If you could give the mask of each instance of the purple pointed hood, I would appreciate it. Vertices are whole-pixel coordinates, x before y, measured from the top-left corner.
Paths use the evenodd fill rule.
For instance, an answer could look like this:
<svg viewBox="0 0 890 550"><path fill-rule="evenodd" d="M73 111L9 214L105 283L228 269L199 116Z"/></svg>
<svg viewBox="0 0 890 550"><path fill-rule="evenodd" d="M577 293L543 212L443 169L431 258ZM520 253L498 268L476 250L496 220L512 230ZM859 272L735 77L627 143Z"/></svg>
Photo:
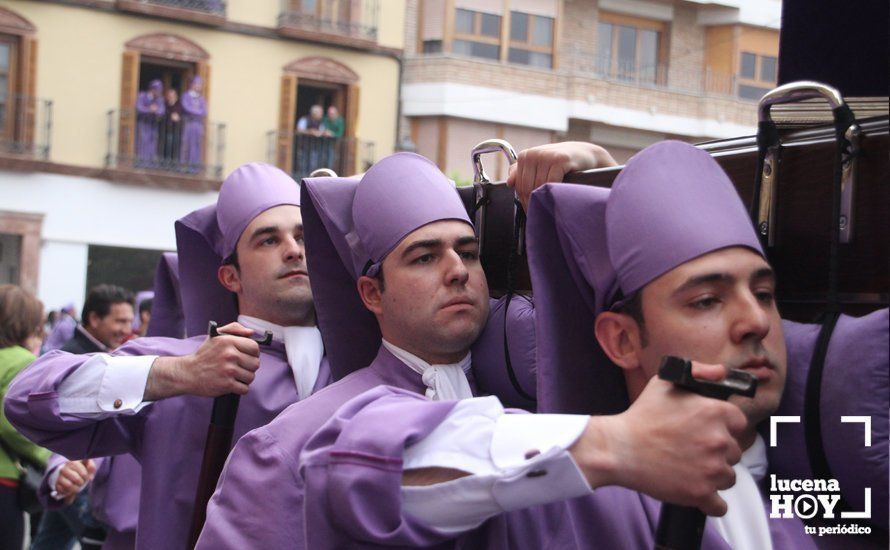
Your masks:
<svg viewBox="0 0 890 550"><path fill-rule="evenodd" d="M763 254L747 213L730 180L708 153L682 142L666 141L648 147L629 160L610 189L564 185L548 185L533 194L528 225L529 258L536 301L538 344L538 411L598 414L619 412L629 406L622 373L607 360L594 337L593 322L597 315L632 296L646 284L666 272L701 255L730 246L744 246Z"/></svg>
<svg viewBox="0 0 890 550"><path fill-rule="evenodd" d="M161 336L181 338L185 335L182 309L178 268L178 257L176 253L165 252L159 260L154 279L154 298L152 303L151 318L146 336Z"/></svg>
<svg viewBox="0 0 890 550"><path fill-rule="evenodd" d="M379 161L360 178L308 178L303 180L303 216L308 266L317 316L334 378L338 379L371 363L379 349L381 337L376 319L363 305L356 289L356 280L363 274L375 276L384 257L411 232L432 222L444 220L460 220L472 225L452 182L429 160L413 153L397 153Z"/></svg>
<svg viewBox="0 0 890 550"><path fill-rule="evenodd" d="M257 215L273 207L284 205L300 206L299 186L288 175L276 167L263 163L250 163L241 166L229 175L222 184L216 204L195 211L175 222L182 302L187 337L206 333L208 320L215 320L221 325L236 320L238 312L235 295L222 287L217 278L217 270L235 251L238 240L247 226Z"/></svg>

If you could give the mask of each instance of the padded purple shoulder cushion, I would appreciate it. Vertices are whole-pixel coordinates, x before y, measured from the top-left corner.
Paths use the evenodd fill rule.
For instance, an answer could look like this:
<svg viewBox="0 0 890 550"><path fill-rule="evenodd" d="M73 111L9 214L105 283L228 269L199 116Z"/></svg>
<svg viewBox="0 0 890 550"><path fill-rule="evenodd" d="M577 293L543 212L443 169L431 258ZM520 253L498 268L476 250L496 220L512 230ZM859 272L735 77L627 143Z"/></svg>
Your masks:
<svg viewBox="0 0 890 550"><path fill-rule="evenodd" d="M526 296L515 294L510 301L508 312L506 297L490 300L490 312L487 324L483 332L471 348L474 377L481 393L497 396L506 407L519 408L534 412L536 405L535 397L536 393L536 336L534 304ZM504 339L504 325L506 321L507 327L507 343L509 347L510 365L522 394L516 388L509 378Z"/></svg>
<svg viewBox="0 0 890 550"><path fill-rule="evenodd" d="M853 511L863 511L865 506L865 488L871 488L871 524L886 530L888 526L888 414L890 403L890 319L887 308L858 318L841 315L830 339L824 366L820 396L820 418L824 452L832 475L838 482L845 500ZM776 415L800 416L804 420L807 380L821 325L782 321L788 350L788 376L782 402ZM813 469L808 456L805 433L805 423L777 425L777 447L768 447L770 470L781 479L808 479L813 477ZM871 419L871 446L865 446L864 424L854 422L842 423L841 416L865 416Z"/></svg>

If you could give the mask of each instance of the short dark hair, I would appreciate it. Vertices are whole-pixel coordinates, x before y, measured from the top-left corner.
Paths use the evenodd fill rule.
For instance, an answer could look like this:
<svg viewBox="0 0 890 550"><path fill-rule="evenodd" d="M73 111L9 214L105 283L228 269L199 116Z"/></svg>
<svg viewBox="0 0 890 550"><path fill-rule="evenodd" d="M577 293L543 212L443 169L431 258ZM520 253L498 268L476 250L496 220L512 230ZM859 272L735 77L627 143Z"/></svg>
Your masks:
<svg viewBox="0 0 890 550"><path fill-rule="evenodd" d="M81 318L81 322L86 324L89 320L89 314L95 312L101 319L108 315L113 305L120 303L128 303L132 305L134 301L134 296L132 292L120 286L105 284L100 284L90 289L83 308Z"/></svg>
<svg viewBox="0 0 890 550"><path fill-rule="evenodd" d="M232 252L232 254L223 260L222 265L230 265L234 266L236 270L240 271L240 266L238 260L237 250Z"/></svg>
<svg viewBox="0 0 890 550"><path fill-rule="evenodd" d="M385 278L384 274L383 263L381 262L378 272L375 278L379 281L380 289L381 292L385 291Z"/></svg>
<svg viewBox="0 0 890 550"><path fill-rule="evenodd" d="M642 289L636 292L619 307L615 311L629 316L637 323L640 328L641 334L641 345L644 347L648 345L648 336L643 313L642 300Z"/></svg>
<svg viewBox="0 0 890 550"><path fill-rule="evenodd" d="M0 349L17 345L24 347L26 341L30 336L40 333L42 329L43 313L43 305L36 297L29 292L16 285L6 284L0 286Z"/></svg>
<svg viewBox="0 0 890 550"><path fill-rule="evenodd" d="M153 298L148 298L140 302L138 310L139 313L146 312L150 312L153 304Z"/></svg>

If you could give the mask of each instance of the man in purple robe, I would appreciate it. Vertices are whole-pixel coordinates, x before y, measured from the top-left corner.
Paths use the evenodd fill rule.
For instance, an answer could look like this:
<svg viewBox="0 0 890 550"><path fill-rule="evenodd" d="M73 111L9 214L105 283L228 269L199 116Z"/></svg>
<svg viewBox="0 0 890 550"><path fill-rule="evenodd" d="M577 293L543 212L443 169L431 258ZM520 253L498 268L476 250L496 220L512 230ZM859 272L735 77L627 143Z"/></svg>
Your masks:
<svg viewBox="0 0 890 550"><path fill-rule="evenodd" d="M492 366L478 364L470 350L488 315L488 290L479 261L475 233L453 186L431 162L419 156L402 152L377 162L360 180L304 180L303 201L319 324L328 345L336 382L312 398L290 407L272 423L245 436L235 447L211 503L199 548L285 547L314 548L456 545L493 548L571 547L577 545L565 500L589 494L592 487L620 484L720 515L726 507L715 491L732 485L739 448L731 434L743 430L744 418L732 405L676 391L663 381L653 379L639 401L621 416L594 418L578 415L507 415L495 397L475 399L477 374ZM584 519L602 528L601 539L607 547L650 539L651 528L637 493L617 488L596 489L599 503ZM698 374L720 379L723 368L698 364ZM703 435L687 442L690 426L700 426Z"/></svg>
<svg viewBox="0 0 890 550"><path fill-rule="evenodd" d="M136 165L142 167L150 167L155 165L158 157L158 141L162 117L165 113L165 105L163 97L163 84L159 79L150 81L148 89L138 94L135 108L136 112Z"/></svg>
<svg viewBox="0 0 890 550"><path fill-rule="evenodd" d="M728 504L727 515L708 519L704 546L743 549L815 547L798 518L770 518L771 504L767 490L767 447L756 429L778 408L786 378L786 351L781 320L775 302L775 275L765 259L749 217L728 177L708 153L685 143L667 141L646 148L629 161L610 189L576 186L546 186L532 195L528 231L530 266L537 299L538 371L539 411L555 413L610 414L624 410L637 399L667 354L746 370L759 379L755 398L734 397L729 400L743 411L749 423L738 439L744 454L735 468L736 485L720 494ZM658 518L659 504L646 497L643 504L654 525ZM581 518L586 503L582 500L573 511Z"/></svg>
<svg viewBox="0 0 890 550"><path fill-rule="evenodd" d="M195 76L192 80L188 90L180 98L182 129L180 149L180 163L184 169L194 172L201 171L204 163L202 154L204 145L205 125L207 113L207 107L205 98L202 94L203 88L203 79L199 76Z"/></svg>
<svg viewBox="0 0 890 550"><path fill-rule="evenodd" d="M73 303L69 303L62 307L59 313L59 317L46 339L43 345L43 353L61 348L73 337L78 324L75 315L76 310Z"/></svg>
<svg viewBox="0 0 890 550"><path fill-rule="evenodd" d="M71 461L60 455L54 453L48 462L44 478L38 490L38 496L45 509L56 510L65 504L72 502L79 492L89 487L89 505L93 518L101 522L104 532L104 540L95 541L105 550L131 550L135 548L139 503L139 487L141 483L141 467L134 457L128 454L109 457ZM82 545L86 542L91 543L90 534L83 534L80 539Z"/></svg>
<svg viewBox="0 0 890 550"><path fill-rule="evenodd" d="M71 459L131 453L139 460L143 470L137 539L137 548L185 548L213 397L231 393L241 394L233 439L270 421L287 406L328 383L330 375L315 317L305 262L298 186L285 173L267 164L255 163L242 166L225 178L217 204L193 212L176 223L181 297L188 339L139 337L111 354L76 356L59 353L48 354L15 379L6 400L6 415L23 433ZM231 324L222 327L220 336L208 339L205 334L208 320ZM271 330L274 342L262 348L249 337Z"/></svg>

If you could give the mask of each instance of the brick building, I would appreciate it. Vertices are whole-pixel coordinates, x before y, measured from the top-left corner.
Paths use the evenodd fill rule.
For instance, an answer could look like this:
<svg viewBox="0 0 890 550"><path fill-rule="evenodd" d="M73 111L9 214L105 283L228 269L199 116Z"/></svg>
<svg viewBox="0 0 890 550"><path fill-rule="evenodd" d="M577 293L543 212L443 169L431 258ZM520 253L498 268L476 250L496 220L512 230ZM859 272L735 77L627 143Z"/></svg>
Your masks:
<svg viewBox="0 0 890 550"><path fill-rule="evenodd" d="M606 146L620 162L650 143L669 138L698 141L752 134L756 124L756 100L776 82L781 3L777 0L723 1L691 0L411 0L406 3L405 59L402 81L402 135L411 139L418 152L435 160L446 173L461 180L472 177L468 151L480 140L495 137L507 139L518 149L564 139L592 141ZM500 162L493 175L504 178L505 163Z"/></svg>

